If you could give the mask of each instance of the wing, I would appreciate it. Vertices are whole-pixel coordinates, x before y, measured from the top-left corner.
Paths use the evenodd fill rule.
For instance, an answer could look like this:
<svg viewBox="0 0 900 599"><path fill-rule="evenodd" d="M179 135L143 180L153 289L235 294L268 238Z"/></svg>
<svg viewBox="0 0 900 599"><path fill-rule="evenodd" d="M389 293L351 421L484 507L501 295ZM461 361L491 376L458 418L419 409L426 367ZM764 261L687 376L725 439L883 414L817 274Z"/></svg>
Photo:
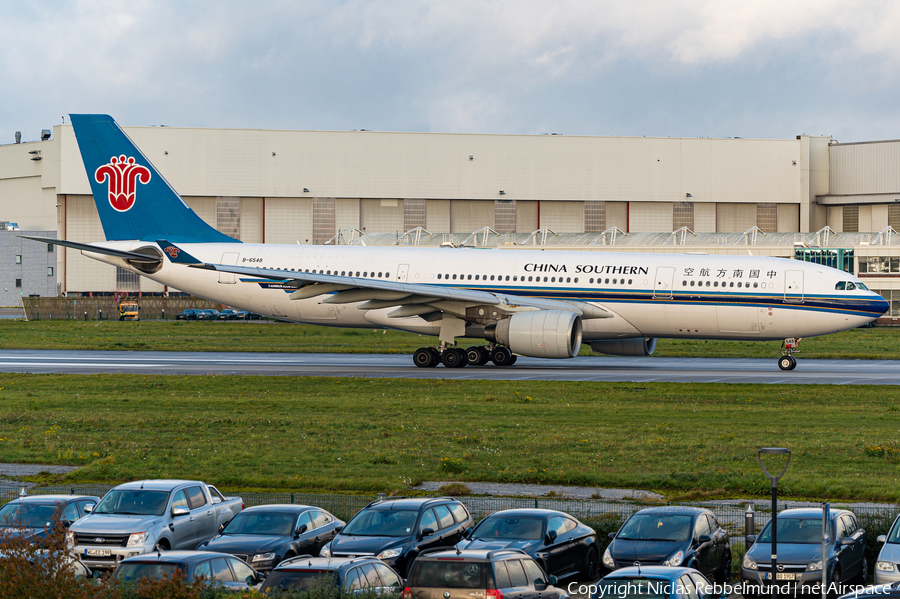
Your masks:
<svg viewBox="0 0 900 599"><path fill-rule="evenodd" d="M372 310L396 307L387 317L394 318L419 316L427 320L439 319L441 313L446 312L468 321L484 323L501 319L518 312L538 310L558 310L575 313L585 319L614 317L612 313L594 303L555 300L436 285L397 282L374 279L217 264L194 264L189 267L229 273L282 282L298 288L289 296L295 300L323 297L319 303L334 304L360 303L359 310Z"/></svg>

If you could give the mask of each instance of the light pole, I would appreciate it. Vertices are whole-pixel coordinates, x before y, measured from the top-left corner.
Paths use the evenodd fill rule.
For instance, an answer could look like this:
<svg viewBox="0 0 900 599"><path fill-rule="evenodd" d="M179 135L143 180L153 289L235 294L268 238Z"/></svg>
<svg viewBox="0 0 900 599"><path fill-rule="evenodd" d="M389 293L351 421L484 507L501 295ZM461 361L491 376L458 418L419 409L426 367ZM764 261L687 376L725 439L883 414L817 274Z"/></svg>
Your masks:
<svg viewBox="0 0 900 599"><path fill-rule="evenodd" d="M758 449L758 461L763 471L771 482L771 508L772 512L771 525L771 575L772 595L773 599L777 596L776 582L777 576L777 494L778 482L786 472L791 460L791 451L786 448L776 448L770 447ZM772 454L787 454L787 461L780 473L776 476L771 475L763 463L762 456Z"/></svg>

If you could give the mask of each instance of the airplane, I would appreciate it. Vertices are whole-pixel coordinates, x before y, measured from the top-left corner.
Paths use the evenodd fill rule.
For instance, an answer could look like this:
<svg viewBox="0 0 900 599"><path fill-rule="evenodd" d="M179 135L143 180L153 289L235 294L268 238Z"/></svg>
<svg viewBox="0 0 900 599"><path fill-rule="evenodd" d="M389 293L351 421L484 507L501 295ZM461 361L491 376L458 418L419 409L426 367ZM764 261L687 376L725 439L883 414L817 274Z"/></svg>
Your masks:
<svg viewBox="0 0 900 599"><path fill-rule="evenodd" d="M658 338L784 341L778 368L792 371L798 363L793 355L802 338L834 333L865 325L887 311L890 304L851 274L821 265L782 258L747 256L444 248L245 244L210 227L189 207L109 115L71 114L71 121L91 186L106 240L93 243L31 237L26 238L80 250L83 255L126 269L168 286L216 302L287 321L337 327L393 329L437 337L437 344L415 350L412 361L418 367L482 365L511 366L519 356L565 359L577 356L584 342L596 353L632 356L652 355ZM476 339L483 342L463 350L460 339Z"/></svg>

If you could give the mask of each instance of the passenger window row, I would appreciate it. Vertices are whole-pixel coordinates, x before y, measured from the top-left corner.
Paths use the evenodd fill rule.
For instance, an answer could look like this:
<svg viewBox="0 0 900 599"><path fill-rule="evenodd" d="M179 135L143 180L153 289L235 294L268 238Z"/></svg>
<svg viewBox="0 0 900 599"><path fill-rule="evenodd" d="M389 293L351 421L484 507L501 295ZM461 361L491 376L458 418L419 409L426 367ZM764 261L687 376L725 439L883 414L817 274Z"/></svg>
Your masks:
<svg viewBox="0 0 900 599"><path fill-rule="evenodd" d="M474 275L456 274L444 274L438 273L437 280L473 280ZM561 277L551 276L553 277L543 276L543 282L578 283L579 277ZM526 282L526 276L511 275L496 275L496 281L517 281ZM481 275L475 274L474 280L491 281L495 281L495 275ZM542 278L539 276L527 276L527 282L541 282Z"/></svg>
<svg viewBox="0 0 900 599"><path fill-rule="evenodd" d="M723 281L721 283L721 288L727 288L725 287L734 288L735 286L738 288L750 288L751 284L748 282L745 283L738 280L736 286L734 281L729 282ZM720 287L719 281L713 281L705 280L705 287ZM696 282L697 287L704 287L704 281L700 281L690 280L690 286L694 287ZM754 282L752 286L754 288L761 288L765 289L768 285L764 282L762 283ZM682 286L688 286L688 280L682 280Z"/></svg>

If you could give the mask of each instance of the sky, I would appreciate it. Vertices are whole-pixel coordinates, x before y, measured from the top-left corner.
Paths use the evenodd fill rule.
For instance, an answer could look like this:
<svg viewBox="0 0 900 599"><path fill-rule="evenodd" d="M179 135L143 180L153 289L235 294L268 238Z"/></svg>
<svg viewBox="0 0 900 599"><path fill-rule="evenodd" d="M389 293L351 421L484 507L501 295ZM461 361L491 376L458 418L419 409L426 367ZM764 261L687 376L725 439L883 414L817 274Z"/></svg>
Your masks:
<svg viewBox="0 0 900 599"><path fill-rule="evenodd" d="M794 138L797 134L824 135L846 142L900 138L900 3L875 0L746 0L742 2L671 0L590 1L584 0L468 0L407 2L398 0L260 1L34 1L1 3L0 22L0 144L12 143L16 130L29 142L73 112L109 113L123 126L154 125L220 128L413 131L426 132L678 137Z"/></svg>

